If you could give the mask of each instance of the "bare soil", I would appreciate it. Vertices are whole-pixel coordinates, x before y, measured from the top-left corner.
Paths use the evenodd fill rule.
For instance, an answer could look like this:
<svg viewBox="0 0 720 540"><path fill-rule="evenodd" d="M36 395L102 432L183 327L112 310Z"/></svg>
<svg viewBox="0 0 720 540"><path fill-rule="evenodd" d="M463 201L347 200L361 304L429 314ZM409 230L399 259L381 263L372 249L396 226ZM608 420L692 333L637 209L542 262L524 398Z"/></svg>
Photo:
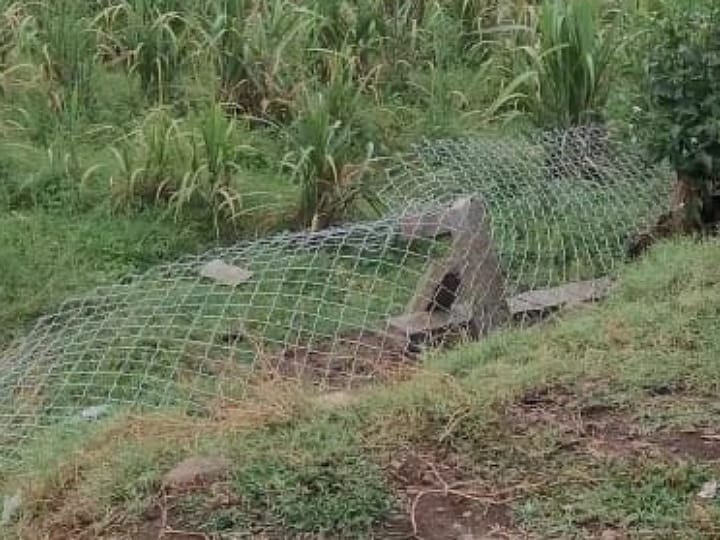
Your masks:
<svg viewBox="0 0 720 540"><path fill-rule="evenodd" d="M517 433L527 433L533 430L552 428L568 437L568 444L577 452L584 452L593 457L618 457L641 454L663 459L684 459L707 463L720 461L720 434L713 430L672 431L647 434L634 422L629 412L608 404L586 404L586 398L581 398L592 391L593 383L587 383L582 389L572 390L561 386L539 389L528 393L507 409L508 420Z"/></svg>
<svg viewBox="0 0 720 540"><path fill-rule="evenodd" d="M358 387L373 382L389 382L407 378L413 373L416 362L416 358L405 350L404 346L383 335L373 333L365 330L343 334L336 339L323 341L311 346L299 346L289 347L277 355L264 359L262 375L298 380L316 385L326 390L338 390Z"/></svg>
<svg viewBox="0 0 720 540"><path fill-rule="evenodd" d="M384 525L377 538L417 538L425 540L464 540L518 537L520 531L514 530L509 494L495 493L479 482L466 479L472 477L472 471L463 466L459 458L437 449L424 451L408 450L390 464L389 474L404 506L404 512L394 515Z"/></svg>

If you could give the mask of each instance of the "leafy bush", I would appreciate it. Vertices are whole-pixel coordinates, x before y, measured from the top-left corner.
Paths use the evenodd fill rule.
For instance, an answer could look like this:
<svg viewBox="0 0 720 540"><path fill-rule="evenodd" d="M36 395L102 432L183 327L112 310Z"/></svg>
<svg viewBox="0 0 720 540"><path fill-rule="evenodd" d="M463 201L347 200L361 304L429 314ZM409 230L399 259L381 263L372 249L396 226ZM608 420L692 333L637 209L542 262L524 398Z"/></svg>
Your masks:
<svg viewBox="0 0 720 540"><path fill-rule="evenodd" d="M687 219L698 225L703 220L702 209L708 205L717 178L720 174L720 125L717 120L720 113L720 7L713 5L698 10L674 9L657 18L647 65L650 109L648 119L653 127L650 147L656 159L667 159L678 173L678 181L675 204L684 207L688 212Z"/></svg>
<svg viewBox="0 0 720 540"><path fill-rule="evenodd" d="M678 171L691 177L700 178L715 174L720 166L720 132L717 125L717 115L720 110L720 17L720 9L714 9L707 12L678 13L658 21L656 38L648 60L648 79L655 131L660 136L653 141L657 157L668 158Z"/></svg>

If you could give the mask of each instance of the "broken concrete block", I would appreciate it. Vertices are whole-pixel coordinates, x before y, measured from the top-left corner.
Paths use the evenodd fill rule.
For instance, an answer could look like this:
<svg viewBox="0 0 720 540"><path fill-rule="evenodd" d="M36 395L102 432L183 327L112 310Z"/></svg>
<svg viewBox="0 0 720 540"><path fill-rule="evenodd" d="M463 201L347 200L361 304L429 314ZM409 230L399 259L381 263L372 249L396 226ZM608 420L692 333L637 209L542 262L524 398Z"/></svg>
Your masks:
<svg viewBox="0 0 720 540"><path fill-rule="evenodd" d="M469 212L469 207L472 203L471 198L463 198L444 208L425 211L407 215L401 219L400 226L401 232L404 237L409 239L426 238L436 238L457 233L463 226Z"/></svg>
<svg viewBox="0 0 720 540"><path fill-rule="evenodd" d="M406 310L407 314L441 311L452 313L455 306L462 306L471 313L468 325L472 335L481 335L505 321L509 315L506 304L504 287L505 281L493 244L484 202L478 197L467 197L457 201L446 210L445 217L438 221L438 228L446 227L451 231L452 243L449 253L440 259L431 263Z"/></svg>
<svg viewBox="0 0 720 540"><path fill-rule="evenodd" d="M200 273L202 277L210 279L220 284L230 286L236 286L250 280L253 275L250 271L237 266L231 265L216 259L205 264L201 269Z"/></svg>
<svg viewBox="0 0 720 540"><path fill-rule="evenodd" d="M464 331L473 338L482 335L509 319L509 314L504 287L505 281L493 243L484 201L475 195L457 200L443 209L409 215L400 221L400 234L406 238L437 238L444 235L451 236L451 246L447 253L430 263L403 315L389 319L387 323L388 336L405 344L405 349L416 353L417 346L442 342L446 335Z"/></svg>

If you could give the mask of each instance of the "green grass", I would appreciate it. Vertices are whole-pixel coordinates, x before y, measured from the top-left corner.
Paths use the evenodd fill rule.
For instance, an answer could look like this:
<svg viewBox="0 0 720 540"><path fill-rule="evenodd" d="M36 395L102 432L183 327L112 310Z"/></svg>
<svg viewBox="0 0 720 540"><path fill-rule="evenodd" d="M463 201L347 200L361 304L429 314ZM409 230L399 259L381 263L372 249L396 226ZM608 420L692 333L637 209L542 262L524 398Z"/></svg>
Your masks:
<svg viewBox="0 0 720 540"><path fill-rule="evenodd" d="M678 455L667 442L695 429L716 435L719 411L714 399L720 386L717 310L720 306L719 244L687 241L659 246L646 259L623 270L620 284L606 303L569 313L558 320L527 330L505 331L481 343L427 358L425 370L406 383L349 394L352 399L340 407L282 387L260 389L246 407L213 419L187 417L172 410L158 415L126 416L121 413L68 439L42 469L34 465L55 440L52 432L20 453L27 459L8 472L3 485L8 494L20 486L28 494L18 530L27 537L64 527L86 527L111 512L123 519L120 530L130 537L157 496L163 474L185 455L223 454L233 461L229 481L218 488L233 502L213 508L210 492L202 490L181 496L169 515L176 526L200 532L273 530L285 534L318 533L366 538L393 514L404 511L398 504L398 488L388 472L412 450L432 457L443 475L445 460L452 460L462 481L475 482L484 498L508 492L512 532L588 539L610 531L630 537L713 538L717 533L720 502L696 497L702 485L720 475L717 462L701 454ZM652 450L633 450L627 441L651 445ZM580 411L586 411L585 431L577 431ZM539 405L527 405L527 396L540 396ZM82 507L85 521L79 521L72 510ZM604 442L614 447L592 446Z"/></svg>
<svg viewBox="0 0 720 540"><path fill-rule="evenodd" d="M157 214L148 213L131 217L113 217L101 211L69 215L61 211L38 210L14 212L0 216L0 273L3 277L0 287L0 348L32 323L33 318L49 312L67 297L84 293L96 285L116 281L128 273L146 269L162 261L195 251L208 242L209 235L198 226L177 224L159 219Z"/></svg>
<svg viewBox="0 0 720 540"><path fill-rule="evenodd" d="M520 518L528 525L548 536L572 536L589 525L600 531L612 530L622 523L622 528L646 533L656 537L674 534L692 533L687 526L689 508L693 508L693 500L704 482L713 477L717 470L696 465L681 465L634 462L612 464L599 471L601 476L594 487L580 486L567 490L557 490L550 498L528 499L519 510Z"/></svg>

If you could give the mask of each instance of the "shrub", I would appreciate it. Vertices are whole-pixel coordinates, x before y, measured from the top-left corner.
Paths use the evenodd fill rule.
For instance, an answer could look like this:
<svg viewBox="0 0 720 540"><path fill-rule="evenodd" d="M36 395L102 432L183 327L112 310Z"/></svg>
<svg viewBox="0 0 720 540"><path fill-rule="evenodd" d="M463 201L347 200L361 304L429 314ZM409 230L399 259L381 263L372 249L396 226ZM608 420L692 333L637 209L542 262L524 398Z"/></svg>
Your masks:
<svg viewBox="0 0 720 540"><path fill-rule="evenodd" d="M647 64L649 98L649 120L653 127L649 143L654 157L659 160L667 159L677 172L677 183L673 202L674 210L683 210L686 225L699 225L708 220L707 212L711 210L711 197L720 172L720 126L717 121L720 110L720 8L714 5L699 9L674 9L657 18Z"/></svg>

